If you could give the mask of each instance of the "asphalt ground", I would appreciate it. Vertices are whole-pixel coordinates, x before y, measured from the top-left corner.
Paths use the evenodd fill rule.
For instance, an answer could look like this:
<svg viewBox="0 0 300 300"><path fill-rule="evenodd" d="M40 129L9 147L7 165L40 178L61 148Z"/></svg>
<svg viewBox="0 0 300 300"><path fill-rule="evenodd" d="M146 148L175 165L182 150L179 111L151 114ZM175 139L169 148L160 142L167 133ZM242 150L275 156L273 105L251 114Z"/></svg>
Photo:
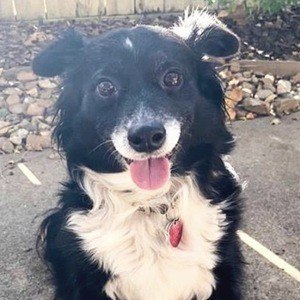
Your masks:
<svg viewBox="0 0 300 300"><path fill-rule="evenodd" d="M230 126L237 138L237 146L230 159L232 164L242 179L248 183L244 192L245 204L244 221L241 229L296 268L300 270L300 223L299 219L300 207L300 112L283 118L281 124L276 126L270 125L271 118L264 118L243 122L235 122ZM44 212L55 206L59 184L65 177L66 173L64 165L59 158L49 159L49 150L38 153L30 152L19 154L0 156L0 217L0 299L10 300L23 299L53 299L53 290L51 284L51 275L37 255L35 249L35 243L38 227L43 217ZM275 266L248 246L242 243L243 253L246 260L244 290L245 299L294 300L300 299L300 283ZM34 186L23 173L16 167L11 169L7 167L9 161L18 161L24 159L26 165L43 184Z"/></svg>

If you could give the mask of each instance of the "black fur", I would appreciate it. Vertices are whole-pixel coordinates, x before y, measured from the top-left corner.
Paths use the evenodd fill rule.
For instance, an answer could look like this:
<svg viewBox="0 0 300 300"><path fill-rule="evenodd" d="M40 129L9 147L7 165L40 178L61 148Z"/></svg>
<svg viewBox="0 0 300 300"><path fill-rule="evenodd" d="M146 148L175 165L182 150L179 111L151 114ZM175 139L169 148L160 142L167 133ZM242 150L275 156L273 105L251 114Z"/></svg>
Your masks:
<svg viewBox="0 0 300 300"><path fill-rule="evenodd" d="M181 148L177 149L172 174L185 174L192 170L196 173L199 188L205 197L212 199L215 204L226 200L231 203L225 211L229 223L225 236L218 242L218 250L221 261L214 270L218 285L209 299L236 300L241 299L240 284L242 274L241 265L242 261L239 244L236 234L240 221L240 186L231 173L225 168L222 156L229 153L234 145L232 136L225 127L225 115L223 91L218 77L212 65L201 59L205 53L214 56L228 56L238 51L238 40L233 34L221 27L208 28L201 38L193 31L187 41L168 30L159 27L139 26L132 29L120 29L90 40L84 40L76 31L70 30L34 59L33 68L36 73L43 76L61 75L63 79L63 90L57 103L59 121L54 133L60 148L64 151L67 160L70 178L63 188L57 210L45 219L42 225L42 232L46 232L45 239L45 260L50 263L55 283L57 299L74 299L79 300L108 299L102 290L108 279L114 275L105 273L99 266L91 261L89 255L82 250L77 236L66 228L67 215L74 211L87 211L91 209L92 202L79 186L82 175L77 166L85 166L97 172L110 173L123 171L111 149L112 145L104 142L110 139L111 132L121 118L131 116L137 103L143 99L150 108L158 114L172 114L181 120L184 125L180 139ZM172 91L162 89L158 78L169 67L179 69L185 75L185 82L180 90ZM95 90L99 81L104 75L115 82L119 89L119 94L113 99L100 99ZM124 40L127 36L132 40L134 47L131 52L124 48Z"/></svg>

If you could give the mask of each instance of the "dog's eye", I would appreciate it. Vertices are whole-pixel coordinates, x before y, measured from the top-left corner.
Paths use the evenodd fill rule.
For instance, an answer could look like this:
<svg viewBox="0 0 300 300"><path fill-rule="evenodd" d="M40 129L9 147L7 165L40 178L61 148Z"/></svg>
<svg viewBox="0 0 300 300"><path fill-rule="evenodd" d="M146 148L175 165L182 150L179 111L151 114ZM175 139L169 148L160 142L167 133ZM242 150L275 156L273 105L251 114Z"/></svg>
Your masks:
<svg viewBox="0 0 300 300"><path fill-rule="evenodd" d="M177 87L181 85L183 80L183 78L182 74L176 71L169 71L164 75L163 82L166 87Z"/></svg>
<svg viewBox="0 0 300 300"><path fill-rule="evenodd" d="M105 97L110 97L116 94L117 90L113 83L111 81L107 80L100 82L97 87L97 90L100 96Z"/></svg>

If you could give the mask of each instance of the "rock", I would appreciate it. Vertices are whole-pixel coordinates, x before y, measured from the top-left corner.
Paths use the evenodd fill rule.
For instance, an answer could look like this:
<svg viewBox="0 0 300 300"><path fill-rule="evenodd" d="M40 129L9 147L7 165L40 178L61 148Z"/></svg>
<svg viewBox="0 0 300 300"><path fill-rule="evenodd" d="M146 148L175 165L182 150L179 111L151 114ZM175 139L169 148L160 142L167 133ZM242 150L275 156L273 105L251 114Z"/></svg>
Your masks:
<svg viewBox="0 0 300 300"><path fill-rule="evenodd" d="M16 80L17 76L18 73L22 70L28 69L25 67L26 68L18 67L14 67L3 71L3 74L2 74L5 79L9 81Z"/></svg>
<svg viewBox="0 0 300 300"><path fill-rule="evenodd" d="M277 99L274 103L274 110L277 115L288 114L291 112L296 111L300 109L300 101L299 99L291 98L287 98L283 99Z"/></svg>
<svg viewBox="0 0 300 300"><path fill-rule="evenodd" d="M26 143L26 149L29 150L36 151L40 151L44 148L47 148L51 146L51 133L49 132L48 134L48 131L46 135L45 133L41 135L30 134L27 136Z"/></svg>
<svg viewBox="0 0 300 300"><path fill-rule="evenodd" d="M30 104L35 103L36 102L36 98L34 98L27 96L29 97L25 97L23 101L23 103Z"/></svg>
<svg viewBox="0 0 300 300"><path fill-rule="evenodd" d="M22 103L21 102L19 95L16 93L12 93L14 94L11 94L7 97L6 102L8 106L12 106L11 105Z"/></svg>
<svg viewBox="0 0 300 300"><path fill-rule="evenodd" d="M281 123L281 120L279 118L275 118L271 121L271 125L277 125Z"/></svg>
<svg viewBox="0 0 300 300"><path fill-rule="evenodd" d="M248 98L253 96L252 90L245 88L242 89L243 93L243 98Z"/></svg>
<svg viewBox="0 0 300 300"><path fill-rule="evenodd" d="M15 104L8 107L9 111L13 114L21 114L25 113L27 108L27 104L23 103L17 103L19 104Z"/></svg>
<svg viewBox="0 0 300 300"><path fill-rule="evenodd" d="M297 73L297 74L293 76L291 80L292 80L292 82L296 84L300 83L300 73Z"/></svg>
<svg viewBox="0 0 300 300"><path fill-rule="evenodd" d="M243 74L244 77L247 78L251 78L252 74L252 72L250 71L244 71Z"/></svg>
<svg viewBox="0 0 300 300"><path fill-rule="evenodd" d="M248 112L250 113L247 113L246 118L248 120L252 120L256 117L255 116L252 112Z"/></svg>
<svg viewBox="0 0 300 300"><path fill-rule="evenodd" d="M49 79L42 79L44 80L39 80L38 83L39 87L45 89L52 89L56 88L56 84L52 83Z"/></svg>
<svg viewBox="0 0 300 300"><path fill-rule="evenodd" d="M3 72L4 69L2 68L0 68L0 78L2 76Z"/></svg>
<svg viewBox="0 0 300 300"><path fill-rule="evenodd" d="M52 106L54 105L52 104L54 104L52 100L48 99L39 99L37 102L41 107L48 108Z"/></svg>
<svg viewBox="0 0 300 300"><path fill-rule="evenodd" d="M272 83L271 79L267 78L262 78L261 80L263 84L264 89L271 90L273 92L277 91L276 90L274 86L273 85L273 81Z"/></svg>
<svg viewBox="0 0 300 300"><path fill-rule="evenodd" d="M3 121L0 120L0 136L2 136L8 133L8 132L12 127L12 126L9 122Z"/></svg>
<svg viewBox="0 0 300 300"><path fill-rule="evenodd" d="M28 130L27 130L23 128L20 129L15 132L10 136L10 140L13 144L17 145L21 145L24 138L25 139L29 133Z"/></svg>
<svg viewBox="0 0 300 300"><path fill-rule="evenodd" d="M267 76L266 74L264 78L268 80L270 82L272 83L270 84L274 84L275 78L276 77L271 74L267 74Z"/></svg>
<svg viewBox="0 0 300 300"><path fill-rule="evenodd" d="M277 98L277 95L275 94L273 94L269 96L263 101L270 103L274 101L273 100Z"/></svg>
<svg viewBox="0 0 300 300"><path fill-rule="evenodd" d="M240 63L237 61L233 61L231 64L230 68L232 72L236 73L240 71Z"/></svg>
<svg viewBox="0 0 300 300"><path fill-rule="evenodd" d="M228 17L229 13L227 10L223 10L219 11L219 12L217 16L219 17L217 18L224 18Z"/></svg>
<svg viewBox="0 0 300 300"><path fill-rule="evenodd" d="M0 108L2 108L6 106L6 103L3 97L0 96Z"/></svg>
<svg viewBox="0 0 300 300"><path fill-rule="evenodd" d="M242 85L242 87L250 90L253 92L255 90L255 86L252 84L248 82L243 82Z"/></svg>
<svg viewBox="0 0 300 300"><path fill-rule="evenodd" d="M31 81L29 82L25 82L24 85L24 89L26 90L30 90L36 88L37 88L37 81Z"/></svg>
<svg viewBox="0 0 300 300"><path fill-rule="evenodd" d="M0 119L4 119L9 113L7 109L5 108L1 108L0 111Z"/></svg>
<svg viewBox="0 0 300 300"><path fill-rule="evenodd" d="M21 119L21 116L17 114L8 114L5 119L12 124L16 124L20 123Z"/></svg>
<svg viewBox="0 0 300 300"><path fill-rule="evenodd" d="M270 90L264 89L260 89L262 90L258 90L255 96L256 97L263 100L272 95L273 95L273 92Z"/></svg>
<svg viewBox="0 0 300 300"><path fill-rule="evenodd" d="M253 98L248 98L243 101L244 108L248 111L261 115L268 115L270 112L270 107L269 103L267 103L261 100Z"/></svg>
<svg viewBox="0 0 300 300"><path fill-rule="evenodd" d="M239 120L245 119L248 112L245 110L238 107L236 110L236 115L237 119L241 119Z"/></svg>
<svg viewBox="0 0 300 300"><path fill-rule="evenodd" d="M35 98L38 97L38 92L37 88L33 88L31 89L26 91L26 93L30 96Z"/></svg>
<svg viewBox="0 0 300 300"><path fill-rule="evenodd" d="M33 81L37 79L37 76L31 71L33 70L22 70L24 71L20 71L17 75L17 80L22 81L20 82L24 82Z"/></svg>
<svg viewBox="0 0 300 300"><path fill-rule="evenodd" d="M9 87L5 89L1 92L5 95L9 95L8 96L12 94L22 95L23 91L18 88Z"/></svg>
<svg viewBox="0 0 300 300"><path fill-rule="evenodd" d="M41 106L36 102L36 103L29 104L27 111L27 115L34 116L41 116L43 115L45 111L45 107Z"/></svg>
<svg viewBox="0 0 300 300"><path fill-rule="evenodd" d="M281 80L278 81L277 86L277 94L281 95L282 94L289 93L291 90L291 83L289 81L281 79Z"/></svg>
<svg viewBox="0 0 300 300"><path fill-rule="evenodd" d="M236 110L233 108L229 107L227 110L227 111L230 121L232 121L236 119Z"/></svg>
<svg viewBox="0 0 300 300"><path fill-rule="evenodd" d="M14 147L13 145L8 139L4 138L0 138L1 139L0 142L1 149L6 153L13 153L14 151Z"/></svg>

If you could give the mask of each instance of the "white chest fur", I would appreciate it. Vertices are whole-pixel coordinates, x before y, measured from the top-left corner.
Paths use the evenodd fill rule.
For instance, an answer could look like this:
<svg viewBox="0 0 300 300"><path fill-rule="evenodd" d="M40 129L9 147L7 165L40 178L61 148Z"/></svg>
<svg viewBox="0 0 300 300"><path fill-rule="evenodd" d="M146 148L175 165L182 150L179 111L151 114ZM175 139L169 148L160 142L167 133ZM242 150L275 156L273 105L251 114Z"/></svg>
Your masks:
<svg viewBox="0 0 300 300"><path fill-rule="evenodd" d="M73 212L69 218L68 225L82 240L82 248L89 253L93 259L115 276L105 285L105 292L113 299L117 298L129 300L188 300L195 296L199 299L208 299L216 282L212 271L218 260L216 253L216 243L222 236L226 222L225 217L218 206L210 204L209 200L202 197L191 175L171 179L168 185L158 191L149 192L141 190L135 186L127 172L116 174L99 174L86 170L83 182L83 187L94 203L93 208L87 213ZM152 213L146 214L140 211L139 207L155 207L159 204L168 204L172 202L176 197L177 214L183 222L183 233L181 241L177 248L172 247L168 241L166 227L168 223L166 216L159 213ZM126 194L123 190L130 190Z"/></svg>

